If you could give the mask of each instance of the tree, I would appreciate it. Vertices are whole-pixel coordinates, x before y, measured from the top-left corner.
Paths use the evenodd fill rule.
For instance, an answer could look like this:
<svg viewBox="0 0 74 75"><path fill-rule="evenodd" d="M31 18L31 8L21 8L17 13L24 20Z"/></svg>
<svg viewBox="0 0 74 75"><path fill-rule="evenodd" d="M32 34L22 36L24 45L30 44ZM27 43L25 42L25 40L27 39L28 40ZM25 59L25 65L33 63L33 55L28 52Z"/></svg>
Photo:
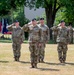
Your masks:
<svg viewBox="0 0 74 75"><path fill-rule="evenodd" d="M72 0L70 0L69 4L66 5L65 15L66 23L67 21L69 25L70 22L74 28L74 16L73 18L74 14L74 1Z"/></svg>
<svg viewBox="0 0 74 75"><path fill-rule="evenodd" d="M40 7L45 8L46 18L48 27L51 28L53 26L55 19L57 11L62 7L70 7L67 5L71 5L71 4L73 0L26 0L26 6L29 7L31 8L29 9L35 8L35 9ZM52 39L52 32L50 30L50 39Z"/></svg>
<svg viewBox="0 0 74 75"><path fill-rule="evenodd" d="M35 8L35 9L40 7L45 8L46 18L48 27L51 28L52 27L55 20L55 17L57 12L60 8L64 6L63 2L65 2L65 0L26 0L27 2L26 1L26 6L30 7L30 9ZM50 30L50 36L52 39L52 34Z"/></svg>
<svg viewBox="0 0 74 75"><path fill-rule="evenodd" d="M16 7L24 6L25 0L0 0L0 16L4 16L5 15L13 13L11 11L12 9L15 10L18 8Z"/></svg>
<svg viewBox="0 0 74 75"><path fill-rule="evenodd" d="M25 0L0 0L0 17L2 17L2 18L7 15L9 16L9 14L13 23L14 17L14 11L18 11L18 8L20 10L22 6L23 11L22 9L22 11L23 19L25 18L24 11L24 6ZM21 15L19 18L22 17ZM19 14L21 14L20 11ZM25 20L23 20L23 21L24 21Z"/></svg>
<svg viewBox="0 0 74 75"><path fill-rule="evenodd" d="M35 9L39 8L39 7L45 8L45 13L46 13L46 20L47 20L47 24L50 29L53 26L55 19L57 11L62 7L66 7L67 9L67 10L72 7L71 6L73 6L74 5L74 1L73 0L0 0L0 5L1 7L0 7L0 10L2 14L2 10L9 12L10 10L11 9L13 8L16 9L16 7L20 7L22 4L23 6L25 5L26 7L29 7L31 9L34 8ZM50 30L50 37L52 38L52 34ZM6 7L3 9L3 7ZM69 11L67 11L69 13ZM1 9L2 8L2 10ZM1 5L2 5L2 6ZM72 13L73 14L73 13Z"/></svg>

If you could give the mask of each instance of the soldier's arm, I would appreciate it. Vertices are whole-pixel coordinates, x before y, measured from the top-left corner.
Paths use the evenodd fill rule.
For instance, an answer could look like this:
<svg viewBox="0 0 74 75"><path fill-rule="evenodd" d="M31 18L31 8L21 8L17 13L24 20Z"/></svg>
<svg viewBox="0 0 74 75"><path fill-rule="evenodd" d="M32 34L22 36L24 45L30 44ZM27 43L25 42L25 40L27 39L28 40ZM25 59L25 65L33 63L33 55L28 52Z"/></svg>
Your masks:
<svg viewBox="0 0 74 75"><path fill-rule="evenodd" d="M22 29L21 34L21 41L23 42L25 39L24 35L24 31Z"/></svg>
<svg viewBox="0 0 74 75"><path fill-rule="evenodd" d="M29 24L25 24L22 28L25 32L28 32L29 30Z"/></svg>
<svg viewBox="0 0 74 75"><path fill-rule="evenodd" d="M67 30L67 42L69 45L70 40L69 42L69 30Z"/></svg>
<svg viewBox="0 0 74 75"><path fill-rule="evenodd" d="M46 31L47 35L46 34L47 37L47 42L49 42L50 38L50 31L48 27L47 28L47 33Z"/></svg>
<svg viewBox="0 0 74 75"><path fill-rule="evenodd" d="M37 42L39 42L38 46L41 47L42 45L42 40L43 42L42 37L42 31L40 27L39 34L39 41Z"/></svg>
<svg viewBox="0 0 74 75"><path fill-rule="evenodd" d="M14 23L6 27L9 31L12 31L14 24Z"/></svg>
<svg viewBox="0 0 74 75"><path fill-rule="evenodd" d="M40 43L42 43L42 37L43 39L42 34L42 29L40 27L39 35L40 39L39 40Z"/></svg>
<svg viewBox="0 0 74 75"><path fill-rule="evenodd" d="M53 29L53 31L58 29L58 26L54 26L50 28L52 31Z"/></svg>

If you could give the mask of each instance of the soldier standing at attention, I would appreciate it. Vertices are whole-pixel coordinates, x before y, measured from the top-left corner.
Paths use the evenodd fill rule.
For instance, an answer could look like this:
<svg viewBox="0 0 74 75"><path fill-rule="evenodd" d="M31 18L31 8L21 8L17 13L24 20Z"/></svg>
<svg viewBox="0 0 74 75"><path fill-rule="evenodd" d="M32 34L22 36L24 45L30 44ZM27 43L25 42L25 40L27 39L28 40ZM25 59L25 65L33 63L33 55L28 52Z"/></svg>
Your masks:
<svg viewBox="0 0 74 75"><path fill-rule="evenodd" d="M32 68L37 68L38 59L39 51L39 47L41 44L40 45L41 37L41 29L38 27L36 19L34 19L36 18L32 19L32 24L27 24L23 26L23 30L29 32L29 48L30 52L31 64Z"/></svg>
<svg viewBox="0 0 74 75"><path fill-rule="evenodd" d="M39 62L44 62L45 51L46 43L50 42L49 41L49 30L48 26L44 24L44 18L40 18L40 24L38 25L41 29L42 31L41 35L42 33L42 39L41 37L42 42L41 43L41 47L39 47Z"/></svg>
<svg viewBox="0 0 74 75"><path fill-rule="evenodd" d="M19 27L19 22L16 20L14 23L8 26L7 27L8 30L11 31L12 31L12 45L14 57L15 61L19 61L20 55L21 55L20 51L21 49L21 45L24 40L24 33L20 26Z"/></svg>
<svg viewBox="0 0 74 75"><path fill-rule="evenodd" d="M61 63L65 63L66 59L67 52L68 48L67 46L69 42L69 33L68 29L65 25L65 22L63 21L61 21L61 26L57 28L58 30L58 34L57 38L58 48L57 46L59 60Z"/></svg>

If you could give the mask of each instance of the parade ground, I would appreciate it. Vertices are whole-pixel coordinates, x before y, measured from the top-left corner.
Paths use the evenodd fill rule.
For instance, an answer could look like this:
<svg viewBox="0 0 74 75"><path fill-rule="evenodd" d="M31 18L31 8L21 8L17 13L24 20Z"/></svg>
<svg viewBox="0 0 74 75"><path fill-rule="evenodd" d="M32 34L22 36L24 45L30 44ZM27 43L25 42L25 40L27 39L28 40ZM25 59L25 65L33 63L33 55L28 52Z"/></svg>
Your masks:
<svg viewBox="0 0 74 75"><path fill-rule="evenodd" d="M29 47L28 49L29 45L27 44L22 44L21 54L20 61L21 62L15 62L13 57L12 44L10 43L0 43L0 75L74 75L74 45L68 45L67 59L65 64L63 64L59 63L58 59L57 48L57 44L48 44L46 45L45 54L45 59L44 61L46 62L42 63L38 63L38 68L34 69L36 68L31 68L30 61L30 56Z"/></svg>

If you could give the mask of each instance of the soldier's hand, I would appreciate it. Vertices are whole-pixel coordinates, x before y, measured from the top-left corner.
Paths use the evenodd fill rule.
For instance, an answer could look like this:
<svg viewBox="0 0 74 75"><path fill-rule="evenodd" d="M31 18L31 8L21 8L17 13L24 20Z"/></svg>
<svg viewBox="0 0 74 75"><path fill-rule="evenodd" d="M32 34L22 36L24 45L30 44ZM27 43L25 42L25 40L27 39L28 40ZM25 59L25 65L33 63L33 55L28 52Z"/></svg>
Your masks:
<svg viewBox="0 0 74 75"><path fill-rule="evenodd" d="M13 23L12 26L15 26L15 23Z"/></svg>

